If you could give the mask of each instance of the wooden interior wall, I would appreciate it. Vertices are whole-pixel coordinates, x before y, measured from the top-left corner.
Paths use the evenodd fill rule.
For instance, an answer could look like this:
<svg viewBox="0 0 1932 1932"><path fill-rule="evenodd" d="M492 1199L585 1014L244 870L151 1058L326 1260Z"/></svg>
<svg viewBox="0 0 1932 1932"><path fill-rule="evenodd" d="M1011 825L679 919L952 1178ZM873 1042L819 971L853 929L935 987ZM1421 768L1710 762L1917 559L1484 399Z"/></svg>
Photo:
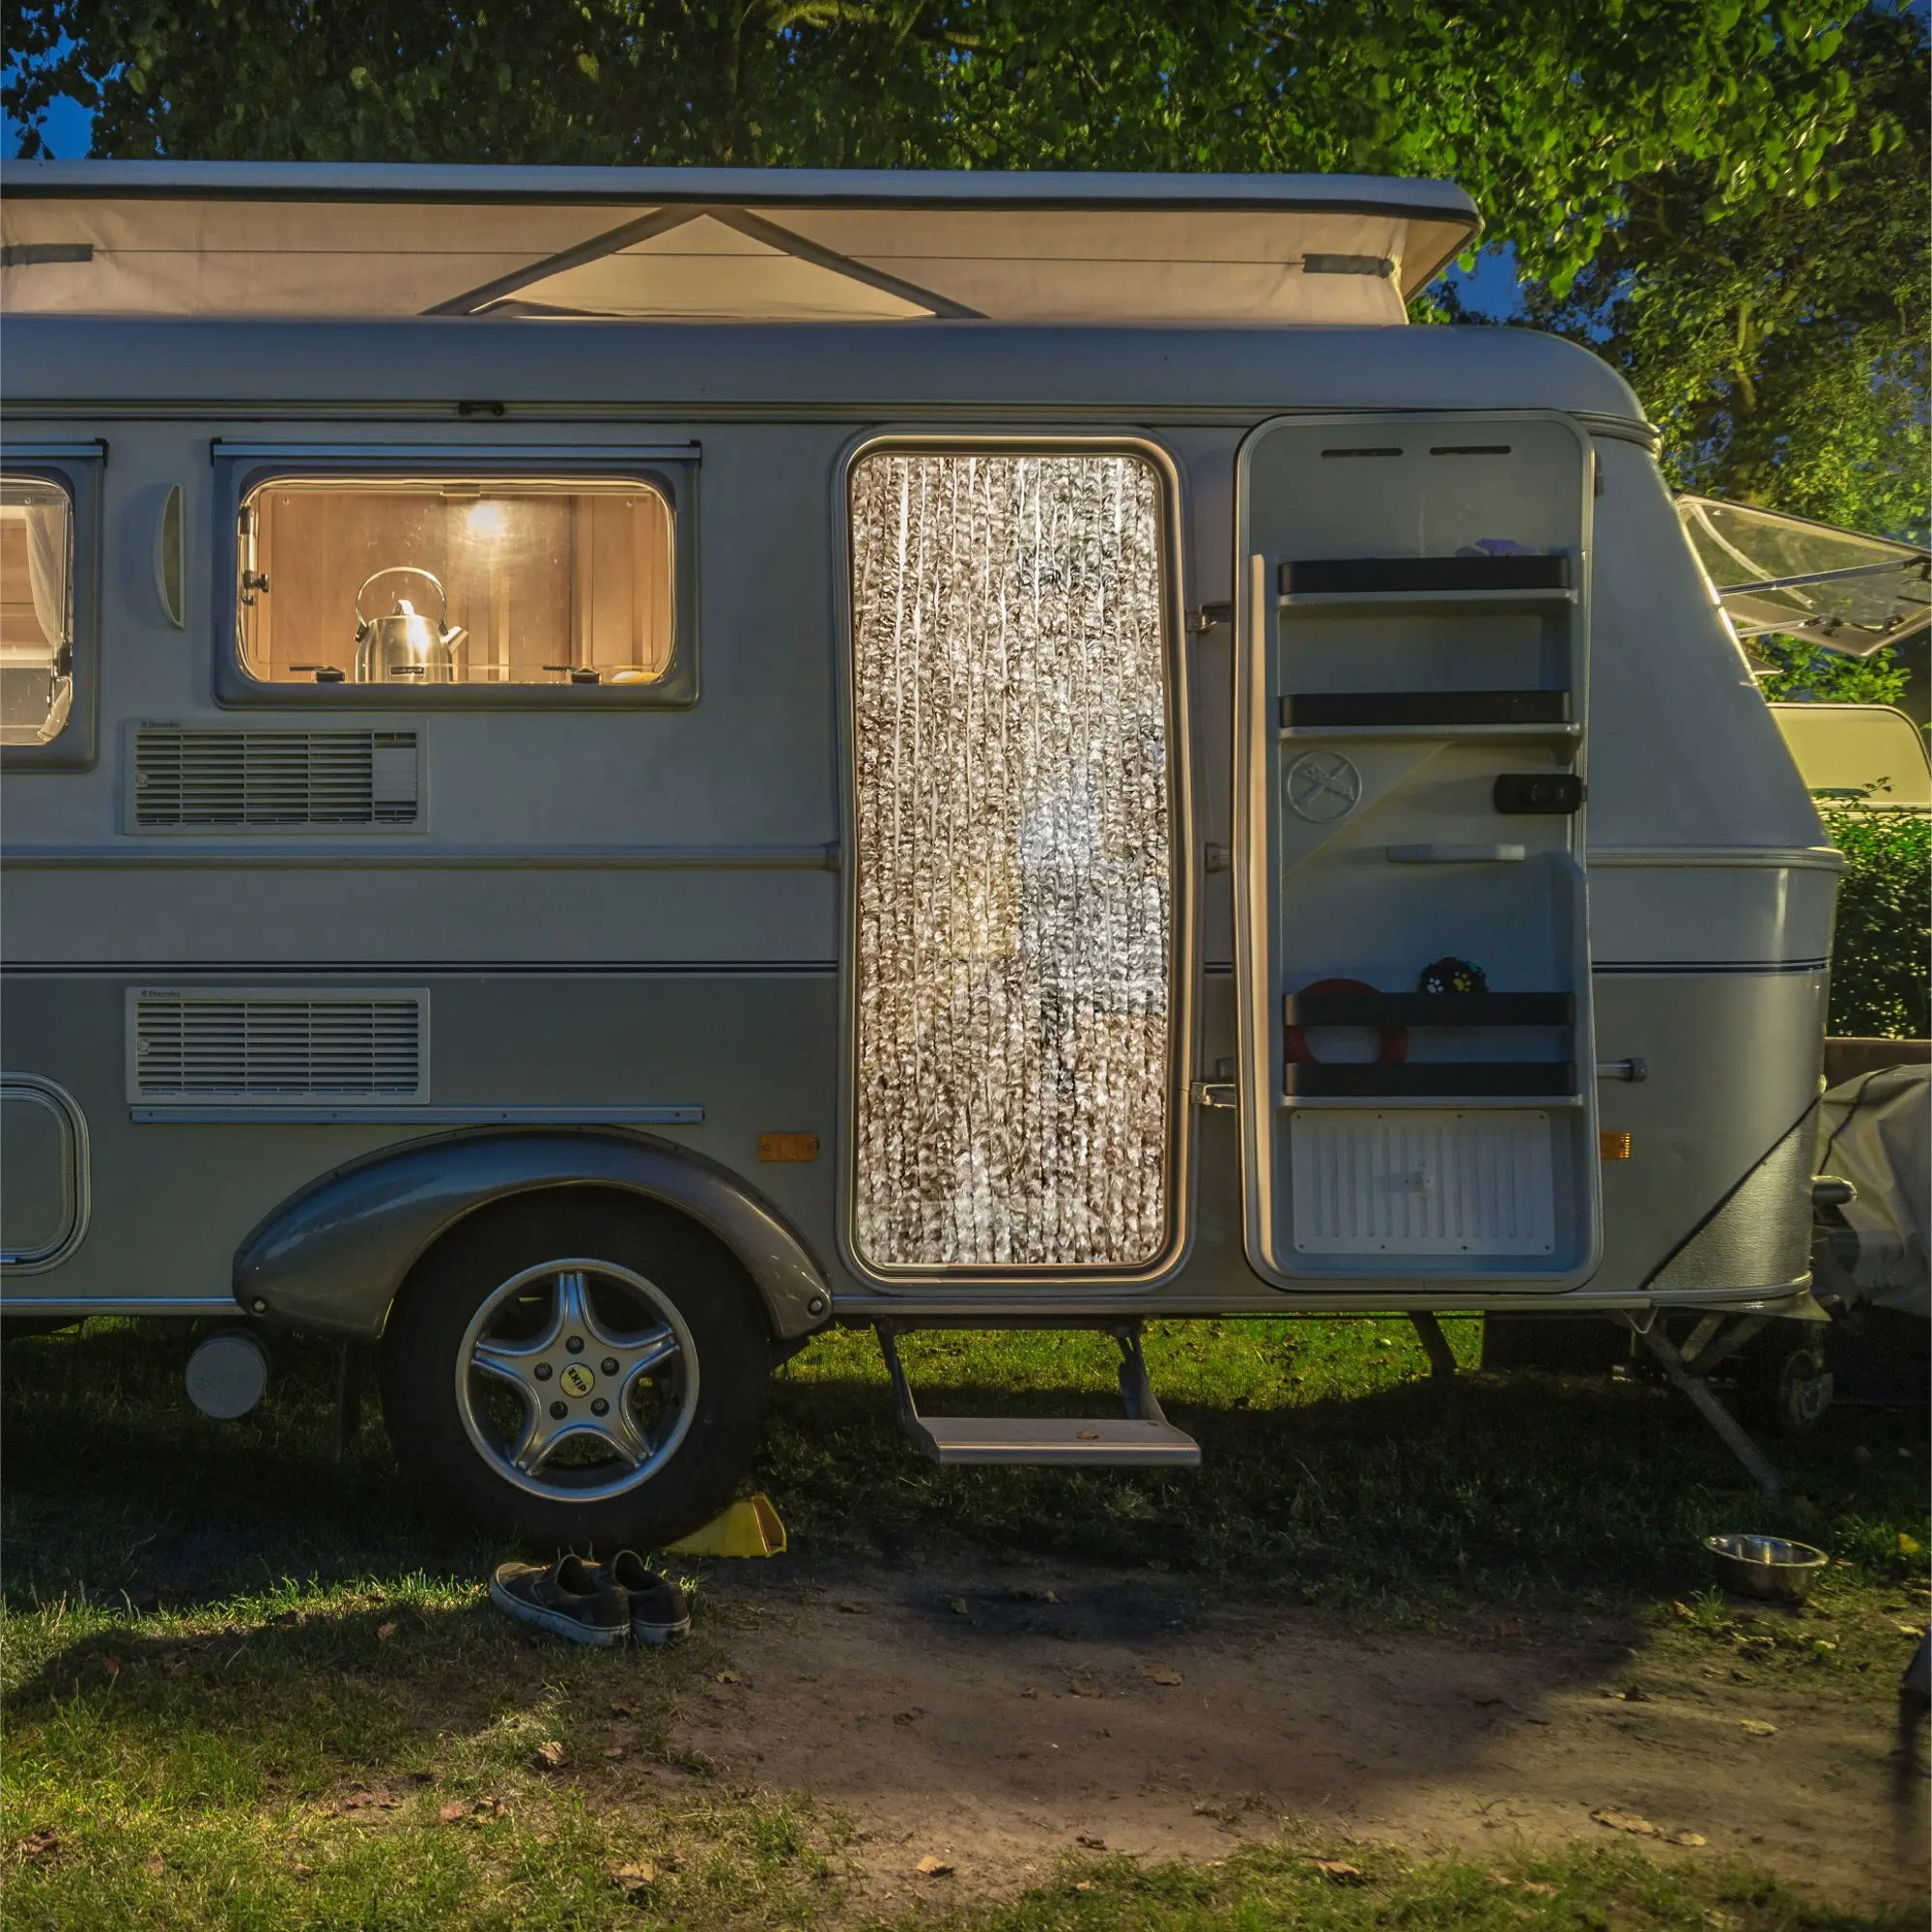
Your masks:
<svg viewBox="0 0 1932 1932"><path fill-rule="evenodd" d="M243 612L244 652L253 674L270 681L307 681L314 674L296 666L332 665L354 675L356 588L376 570L405 563L434 573L448 594L446 624L468 632L456 650L460 682L562 683L561 665L658 676L668 662L672 632L671 536L667 503L652 491L462 497L424 491L270 490L259 495L256 568L270 583ZM402 598L434 620L439 611L435 588L421 580L397 576L371 585L362 608L371 616L389 614Z"/></svg>
<svg viewBox="0 0 1932 1932"><path fill-rule="evenodd" d="M33 601L25 516L15 510L0 509L0 648L12 647L44 650L49 644L39 620Z"/></svg>

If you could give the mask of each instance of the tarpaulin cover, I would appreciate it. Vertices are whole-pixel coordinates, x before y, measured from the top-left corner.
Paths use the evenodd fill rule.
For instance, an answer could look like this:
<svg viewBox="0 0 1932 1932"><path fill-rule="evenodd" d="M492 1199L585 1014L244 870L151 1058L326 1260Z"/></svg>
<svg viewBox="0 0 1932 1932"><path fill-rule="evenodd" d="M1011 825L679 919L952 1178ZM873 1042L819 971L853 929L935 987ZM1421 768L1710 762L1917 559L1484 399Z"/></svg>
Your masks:
<svg viewBox="0 0 1932 1932"><path fill-rule="evenodd" d="M1856 1285L1875 1303L1923 1317L1932 1315L1928 1239L1932 1236L1932 1065L1915 1065L1881 1068L1839 1084L1822 1096L1819 1169L1852 1182L1858 1198L1841 1210L1859 1238L1859 1258L1853 1276Z"/></svg>

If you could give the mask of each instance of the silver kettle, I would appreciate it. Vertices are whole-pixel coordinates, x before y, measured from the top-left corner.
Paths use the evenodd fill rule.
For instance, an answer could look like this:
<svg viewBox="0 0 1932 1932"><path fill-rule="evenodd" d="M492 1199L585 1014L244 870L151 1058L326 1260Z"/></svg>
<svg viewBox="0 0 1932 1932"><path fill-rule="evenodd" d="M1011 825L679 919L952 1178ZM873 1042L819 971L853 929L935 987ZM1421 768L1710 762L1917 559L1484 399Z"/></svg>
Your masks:
<svg viewBox="0 0 1932 1932"><path fill-rule="evenodd" d="M455 648L467 634L463 627L446 628L447 597L440 579L416 566L390 566L372 573L359 587L355 599L355 682L455 683ZM435 587L440 601L440 615L434 623L407 599L397 599L393 612L370 618L362 612L362 598L372 583L391 574L420 577Z"/></svg>

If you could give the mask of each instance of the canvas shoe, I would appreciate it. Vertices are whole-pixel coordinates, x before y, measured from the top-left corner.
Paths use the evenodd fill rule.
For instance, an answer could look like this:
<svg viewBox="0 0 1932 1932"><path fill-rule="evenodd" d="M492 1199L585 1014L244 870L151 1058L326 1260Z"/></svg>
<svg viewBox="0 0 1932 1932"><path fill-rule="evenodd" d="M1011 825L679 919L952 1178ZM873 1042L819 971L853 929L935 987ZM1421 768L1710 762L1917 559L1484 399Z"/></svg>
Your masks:
<svg viewBox="0 0 1932 1932"><path fill-rule="evenodd" d="M682 1638L689 1634L691 1623L688 1595L679 1584L646 1568L639 1554L625 1549L600 1572L630 1601L630 1630L637 1642L657 1647Z"/></svg>
<svg viewBox="0 0 1932 1932"><path fill-rule="evenodd" d="M614 1586L599 1569L571 1554L549 1566L513 1562L501 1563L493 1574L488 1592L493 1603L507 1614L574 1642L608 1647L623 1644L630 1629L630 1603L624 1590Z"/></svg>

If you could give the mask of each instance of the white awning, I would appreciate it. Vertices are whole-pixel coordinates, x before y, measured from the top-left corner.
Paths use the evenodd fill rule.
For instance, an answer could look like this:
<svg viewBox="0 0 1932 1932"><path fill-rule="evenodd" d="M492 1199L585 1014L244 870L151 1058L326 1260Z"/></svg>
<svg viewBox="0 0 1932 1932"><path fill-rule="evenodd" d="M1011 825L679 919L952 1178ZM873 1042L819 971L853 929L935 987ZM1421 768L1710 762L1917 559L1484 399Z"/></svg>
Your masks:
<svg viewBox="0 0 1932 1932"><path fill-rule="evenodd" d="M484 314L557 318L835 321L981 317L1005 322L1396 324L1406 299L1472 239L1479 222L1467 197L1448 184L1352 177L1154 176L768 170L517 168L121 162L10 163L0 212L0 309L4 312L337 317Z"/></svg>

